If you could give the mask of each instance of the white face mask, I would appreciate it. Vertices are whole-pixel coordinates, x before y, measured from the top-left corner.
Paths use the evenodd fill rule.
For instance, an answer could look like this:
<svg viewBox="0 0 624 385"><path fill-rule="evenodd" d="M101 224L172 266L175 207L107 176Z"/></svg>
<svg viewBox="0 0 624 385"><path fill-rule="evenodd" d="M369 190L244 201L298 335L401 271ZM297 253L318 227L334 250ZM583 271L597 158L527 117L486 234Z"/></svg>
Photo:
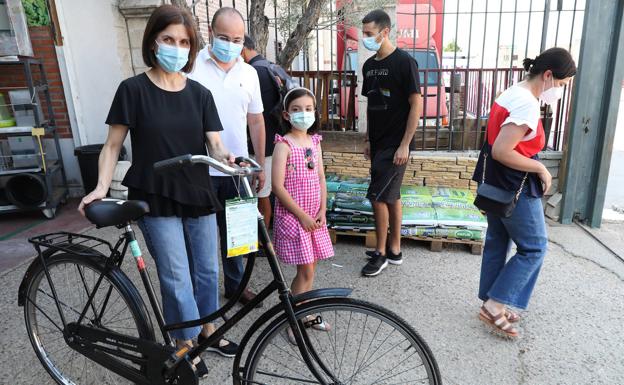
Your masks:
<svg viewBox="0 0 624 385"><path fill-rule="evenodd" d="M559 99L561 99L563 95L563 87L559 86L559 87L554 86L554 78L551 78L552 84L550 88L543 91L540 96L540 100L549 105L555 105Z"/></svg>

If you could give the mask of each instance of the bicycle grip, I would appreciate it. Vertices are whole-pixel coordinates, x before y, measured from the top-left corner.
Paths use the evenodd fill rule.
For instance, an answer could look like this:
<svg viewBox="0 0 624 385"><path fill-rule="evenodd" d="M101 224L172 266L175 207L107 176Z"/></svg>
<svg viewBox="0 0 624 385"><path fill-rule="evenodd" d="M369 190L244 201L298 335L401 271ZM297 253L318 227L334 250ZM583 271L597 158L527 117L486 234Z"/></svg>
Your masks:
<svg viewBox="0 0 624 385"><path fill-rule="evenodd" d="M160 172L171 171L183 168L188 166L192 164L192 154L187 154L176 157L159 161L154 164L154 168L155 172Z"/></svg>

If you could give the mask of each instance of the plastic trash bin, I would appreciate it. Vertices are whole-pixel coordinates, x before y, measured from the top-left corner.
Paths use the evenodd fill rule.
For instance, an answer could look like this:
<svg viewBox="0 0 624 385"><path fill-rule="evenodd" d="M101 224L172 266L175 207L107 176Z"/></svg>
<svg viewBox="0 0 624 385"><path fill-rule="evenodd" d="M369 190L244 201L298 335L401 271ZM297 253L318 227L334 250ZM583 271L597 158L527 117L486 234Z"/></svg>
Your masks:
<svg viewBox="0 0 624 385"><path fill-rule="evenodd" d="M74 154L78 159L85 194L87 194L94 190L97 184L98 178L98 165L99 155L103 147L103 144L94 144L85 146L75 147ZM127 155L125 147L122 146L119 156L119 160L125 160Z"/></svg>

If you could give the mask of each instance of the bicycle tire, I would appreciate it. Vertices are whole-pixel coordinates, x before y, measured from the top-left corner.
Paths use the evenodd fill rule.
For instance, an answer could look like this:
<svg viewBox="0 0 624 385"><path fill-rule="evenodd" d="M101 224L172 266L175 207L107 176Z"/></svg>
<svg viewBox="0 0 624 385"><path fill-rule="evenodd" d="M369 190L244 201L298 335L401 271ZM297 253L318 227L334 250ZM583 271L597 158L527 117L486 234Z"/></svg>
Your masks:
<svg viewBox="0 0 624 385"><path fill-rule="evenodd" d="M102 272L106 272L94 299L94 306L84 319L89 320L89 313L92 313L91 324L97 311L98 305L104 304L106 296L106 310L101 312L101 321L98 326L123 334L155 341L154 331L147 309L136 288L127 276L117 267L105 269L105 257L98 253L91 256L81 256L69 253L57 253L47 258L46 262L67 322L76 321L88 297L89 289L95 287L87 282L91 278L94 283ZM102 367L68 346L63 338L62 323L43 267L41 263L33 270L27 285L24 315L28 336L38 358L52 379L59 384L122 384L131 382ZM65 282L61 281L58 276L64 266ZM122 315L129 313L127 318L115 319L116 313ZM145 374L146 368L138 365L137 370ZM76 300L84 300L82 306L76 305ZM50 309L49 315L43 311L44 306ZM103 324L108 321L116 321L115 326L111 323ZM79 373L73 370L76 362ZM60 359L65 359L64 365L60 365ZM82 370L78 367L82 361Z"/></svg>
<svg viewBox="0 0 624 385"><path fill-rule="evenodd" d="M365 301L343 297L314 300L296 306L294 310L298 319L311 315L320 314L326 322L333 312L333 331L325 332L307 329L309 338L314 350L326 367L333 370L334 379L329 376L325 377L326 383L354 384L419 383L433 385L440 385L442 381L436 361L429 347L419 334L404 320L393 312L382 307ZM319 383L312 375L302 359L298 350L283 334L289 326L285 314L277 318L262 331L254 342L248 354L243 372L242 384L276 384ZM411 373L398 373L391 375L393 369L402 363L395 365L391 362L388 366L393 366L392 370L384 372L386 376L377 374L373 375L374 371L357 362L364 343L369 342L368 348L362 356L364 363L375 361L374 357L386 341L378 345L374 352L370 348L378 332L371 338L365 334L369 317L379 319L376 331L380 330L383 323L399 331L409 344L405 352L414 347L413 355L417 353L423 369L418 371L426 375L426 379ZM362 316L365 321L358 339L349 342L349 329L352 319L350 314L348 327L343 342L341 337L336 338L339 333L337 319L338 310L345 312L354 312ZM339 368L336 364L338 357L334 357L333 363L322 355L330 349L320 350L319 346L324 334L330 342L334 333L333 351L335 355L342 353ZM351 371L343 368L346 349L359 345ZM266 354L267 360L272 368L262 367L260 363L273 339L280 345L273 344L277 349L272 348ZM287 376L276 374L276 365L279 370L280 365L290 372ZM298 364L307 374L298 373L292 368ZM284 356L288 363L288 367L278 360ZM371 321L370 328L371 333L375 328L376 322ZM345 379L340 376L343 372L351 375ZM280 347L286 343L291 345L289 349ZM367 373L372 377L364 378ZM357 371L364 368L362 374ZM367 358L369 351L373 352ZM390 356L385 361L391 361ZM315 366L320 369L318 362ZM358 337L355 333L352 338ZM384 349L387 355L389 350ZM335 371L339 372L337 378ZM266 379L271 377L272 381Z"/></svg>

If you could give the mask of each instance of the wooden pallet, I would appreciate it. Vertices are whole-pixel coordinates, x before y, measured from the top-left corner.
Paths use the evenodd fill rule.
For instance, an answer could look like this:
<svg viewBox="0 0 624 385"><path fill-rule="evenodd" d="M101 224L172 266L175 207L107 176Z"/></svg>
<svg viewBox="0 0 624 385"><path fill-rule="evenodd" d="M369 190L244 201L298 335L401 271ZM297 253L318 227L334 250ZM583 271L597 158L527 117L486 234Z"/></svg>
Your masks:
<svg viewBox="0 0 624 385"><path fill-rule="evenodd" d="M402 236L402 239L408 239L427 242L430 242L430 250L436 252L441 252L446 244L460 244L467 245L470 249L471 253L475 255L481 255L483 248L483 242L481 241L456 239L440 238L416 236ZM352 231L329 229L330 237L333 244L337 243L338 236L346 236L365 237L365 244L367 248L375 248L377 239L375 231Z"/></svg>

